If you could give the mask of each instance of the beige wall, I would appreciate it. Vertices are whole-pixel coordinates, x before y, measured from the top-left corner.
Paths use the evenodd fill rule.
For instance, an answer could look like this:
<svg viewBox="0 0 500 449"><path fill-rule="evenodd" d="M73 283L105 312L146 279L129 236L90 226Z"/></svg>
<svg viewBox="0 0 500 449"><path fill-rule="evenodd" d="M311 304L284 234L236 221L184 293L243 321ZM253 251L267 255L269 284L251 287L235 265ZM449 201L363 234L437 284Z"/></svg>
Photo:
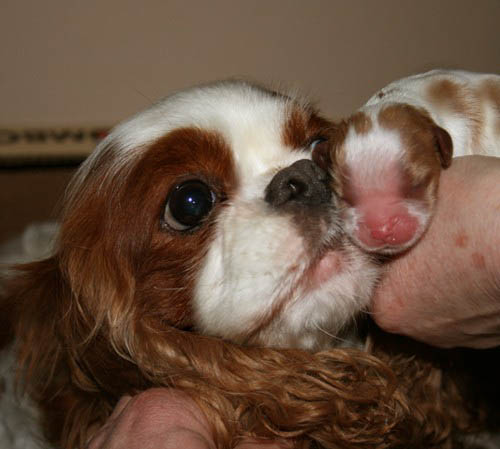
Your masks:
<svg viewBox="0 0 500 449"><path fill-rule="evenodd" d="M122 119L175 89L214 79L241 76L269 83L295 87L317 99L320 107L331 116L339 117L354 110L376 89L399 77L436 67L457 68L488 72L500 71L500 0L246 0L141 1L137 0L0 0L0 129L9 126L108 125ZM56 217L59 199L73 169L4 170L0 169L0 242L20 232L27 223ZM79 149L71 144L63 149L75 153Z"/></svg>
<svg viewBox="0 0 500 449"><path fill-rule="evenodd" d="M3 0L0 12L0 125L36 125L99 124L114 123L173 90L204 81L233 76L242 76L268 83L282 83L310 94L330 116L339 116L355 109L377 88L399 77L436 67L457 68L489 72L500 71L500 0L266 0L129 1L117 0L62 0L44 1Z"/></svg>

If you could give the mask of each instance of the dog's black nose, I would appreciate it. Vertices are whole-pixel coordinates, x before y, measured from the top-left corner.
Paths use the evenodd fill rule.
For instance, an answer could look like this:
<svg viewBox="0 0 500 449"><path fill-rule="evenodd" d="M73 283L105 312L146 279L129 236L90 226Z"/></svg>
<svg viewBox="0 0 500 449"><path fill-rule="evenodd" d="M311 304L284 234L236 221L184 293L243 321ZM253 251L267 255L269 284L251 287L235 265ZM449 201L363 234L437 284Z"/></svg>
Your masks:
<svg viewBox="0 0 500 449"><path fill-rule="evenodd" d="M304 159L300 160L281 170L275 175L267 187L265 194L265 200L274 207L278 208L288 204L294 203L303 205L312 206L331 201L331 192L327 183L328 179L326 173L312 161Z"/></svg>

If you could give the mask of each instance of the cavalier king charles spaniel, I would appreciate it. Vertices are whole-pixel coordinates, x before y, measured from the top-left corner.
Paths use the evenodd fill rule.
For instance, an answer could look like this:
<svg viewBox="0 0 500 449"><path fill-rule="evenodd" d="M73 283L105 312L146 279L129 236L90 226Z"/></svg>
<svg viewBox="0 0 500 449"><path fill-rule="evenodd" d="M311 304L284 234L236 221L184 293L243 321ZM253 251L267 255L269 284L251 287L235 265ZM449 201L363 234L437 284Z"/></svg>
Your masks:
<svg viewBox="0 0 500 449"><path fill-rule="evenodd" d="M356 245L348 236L331 175L335 168L326 166L339 126L321 117L308 102L241 81L225 81L177 92L114 128L81 167L68 188L55 247L51 256L19 267L6 286L0 308L2 344L14 354L17 380L35 406L44 437L56 448L80 448L110 414L120 397L155 386L176 387L191 395L211 421L217 447L230 448L242 435L292 439L297 448L450 448L459 433L481 429L485 417L477 398L469 399L451 372L463 369L456 359L428 349L422 355L407 342L396 344L397 337L386 338L368 322L357 320L369 303L371 293L380 272L380 261Z"/></svg>

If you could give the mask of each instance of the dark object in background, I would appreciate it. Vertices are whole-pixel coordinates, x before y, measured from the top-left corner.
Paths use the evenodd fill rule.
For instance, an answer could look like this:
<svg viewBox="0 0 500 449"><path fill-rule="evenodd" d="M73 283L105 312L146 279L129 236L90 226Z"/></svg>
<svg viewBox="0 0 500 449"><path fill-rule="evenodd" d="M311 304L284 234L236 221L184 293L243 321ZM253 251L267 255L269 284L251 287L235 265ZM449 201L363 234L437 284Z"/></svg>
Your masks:
<svg viewBox="0 0 500 449"><path fill-rule="evenodd" d="M59 205L67 184L77 167L69 167L0 169L0 209L1 213L0 226L0 242L3 242L20 234L28 224L37 221L46 221L58 217Z"/></svg>

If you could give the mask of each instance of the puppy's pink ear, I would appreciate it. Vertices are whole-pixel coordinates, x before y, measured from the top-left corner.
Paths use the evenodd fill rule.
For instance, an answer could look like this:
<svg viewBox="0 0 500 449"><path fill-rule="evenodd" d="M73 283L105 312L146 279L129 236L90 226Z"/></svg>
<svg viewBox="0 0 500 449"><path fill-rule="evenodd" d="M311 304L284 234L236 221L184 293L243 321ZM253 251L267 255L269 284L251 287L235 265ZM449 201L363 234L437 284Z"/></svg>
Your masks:
<svg viewBox="0 0 500 449"><path fill-rule="evenodd" d="M433 132L435 141L435 145L440 159L441 165L443 168L447 168L451 165L453 154L453 143L452 139L450 135L446 130L442 128L437 125L433 125Z"/></svg>

